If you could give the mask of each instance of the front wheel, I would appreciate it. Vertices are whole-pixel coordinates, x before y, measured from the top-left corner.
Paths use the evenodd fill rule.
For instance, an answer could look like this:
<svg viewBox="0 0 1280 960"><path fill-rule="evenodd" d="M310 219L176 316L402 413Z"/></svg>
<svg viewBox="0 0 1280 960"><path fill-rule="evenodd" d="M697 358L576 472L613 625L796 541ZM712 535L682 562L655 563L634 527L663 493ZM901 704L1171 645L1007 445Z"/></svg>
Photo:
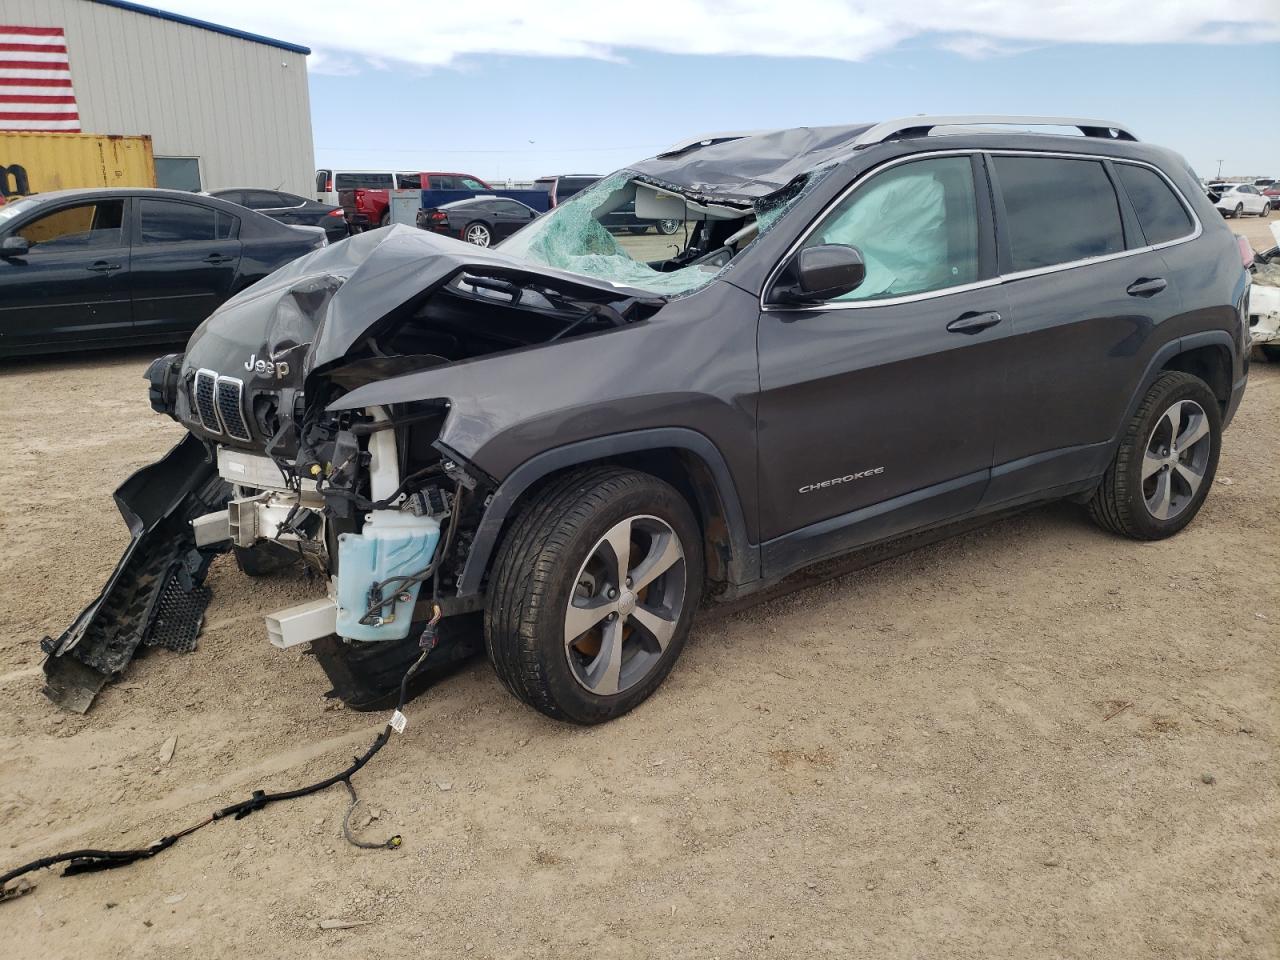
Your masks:
<svg viewBox="0 0 1280 960"><path fill-rule="evenodd" d="M669 236L675 234L681 227L682 221L675 219L666 219L657 221L657 229L660 234Z"/></svg>
<svg viewBox="0 0 1280 960"><path fill-rule="evenodd" d="M1271 210L1271 204L1267 202L1263 207L1259 215L1260 217L1264 218L1268 218L1270 214Z"/></svg>
<svg viewBox="0 0 1280 960"><path fill-rule="evenodd" d="M1243 213L1243 203L1238 203L1235 207L1232 213L1232 217L1237 219L1242 217Z"/></svg>
<svg viewBox="0 0 1280 960"><path fill-rule="evenodd" d="M1204 381L1184 372L1166 372L1155 381L1127 427L1113 461L1088 506L1092 519L1105 529L1138 540L1156 540L1171 536L1187 526L1198 512L1213 481L1220 452L1222 413L1217 399Z"/></svg>
<svg viewBox="0 0 1280 960"><path fill-rule="evenodd" d="M682 650L703 589L702 537L690 506L673 487L653 476L635 471L604 467L574 472L549 485L529 502L505 537L491 578L485 618L485 642L497 675L517 697L550 717L582 724L601 723L623 715L647 698L666 677Z"/></svg>

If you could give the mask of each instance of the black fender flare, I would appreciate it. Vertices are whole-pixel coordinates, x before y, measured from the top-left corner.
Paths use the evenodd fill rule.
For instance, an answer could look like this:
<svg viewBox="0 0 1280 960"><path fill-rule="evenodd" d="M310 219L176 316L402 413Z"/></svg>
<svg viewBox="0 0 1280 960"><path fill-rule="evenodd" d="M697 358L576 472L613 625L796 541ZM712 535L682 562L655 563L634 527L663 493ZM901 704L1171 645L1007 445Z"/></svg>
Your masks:
<svg viewBox="0 0 1280 960"><path fill-rule="evenodd" d="M507 517L518 500L534 483L555 471L624 454L642 453L648 450L678 449L698 457L711 472L725 517L731 548L729 579L736 586L760 579L759 546L749 543L744 513L732 475L722 454L712 441L703 434L687 428L666 427L640 430L579 441L543 452L516 467L496 488L475 531L471 547L458 580L457 592L459 597L477 596Z"/></svg>
<svg viewBox="0 0 1280 960"><path fill-rule="evenodd" d="M1226 330L1211 330L1188 335L1168 341L1154 353L1129 403L1119 429L1110 442L1112 457L1123 436L1125 427L1136 413L1137 409L1165 366L1178 355L1206 346L1221 346L1226 350L1232 362L1232 381L1230 385L1233 393L1238 393L1244 381L1235 379L1235 372L1239 365L1237 343Z"/></svg>

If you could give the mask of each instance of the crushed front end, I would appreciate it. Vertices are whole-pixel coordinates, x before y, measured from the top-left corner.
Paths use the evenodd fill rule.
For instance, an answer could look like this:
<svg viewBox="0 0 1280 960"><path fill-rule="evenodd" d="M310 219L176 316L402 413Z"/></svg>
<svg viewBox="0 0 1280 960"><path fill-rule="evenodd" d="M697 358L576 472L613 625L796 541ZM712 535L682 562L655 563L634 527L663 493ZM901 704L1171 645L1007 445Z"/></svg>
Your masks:
<svg viewBox="0 0 1280 960"><path fill-rule="evenodd" d="M314 600L266 616L267 638L281 649L309 642L340 696L353 708L379 708L418 651L425 632L441 645L423 681L480 648L479 597L458 598L456 578L493 481L438 442L451 405L443 396L350 410L329 410L334 402L357 387L400 375L623 326L656 310L660 302L623 290L539 274L498 255L405 227L365 234L297 261L231 300L200 325L183 353L159 358L147 372L152 408L183 424L189 434L167 457L131 478L115 496L134 537L107 587L62 636L44 640L48 696L82 713L105 683L119 675L139 648L153 644L191 650L208 600L204 577L215 555L230 552L244 573L256 577L293 565L310 572L318 586Z"/></svg>

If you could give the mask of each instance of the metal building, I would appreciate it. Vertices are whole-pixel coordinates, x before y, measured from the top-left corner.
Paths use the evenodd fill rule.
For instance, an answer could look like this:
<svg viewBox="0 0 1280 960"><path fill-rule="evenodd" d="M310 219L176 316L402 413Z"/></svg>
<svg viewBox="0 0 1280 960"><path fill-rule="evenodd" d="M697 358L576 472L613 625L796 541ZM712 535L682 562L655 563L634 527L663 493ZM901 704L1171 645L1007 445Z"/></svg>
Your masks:
<svg viewBox="0 0 1280 960"><path fill-rule="evenodd" d="M153 143L157 186L194 190L252 187L276 188L308 196L314 189L314 158L307 76L307 48L121 0L0 0L0 75L0 129L73 130L102 135L149 135Z"/></svg>

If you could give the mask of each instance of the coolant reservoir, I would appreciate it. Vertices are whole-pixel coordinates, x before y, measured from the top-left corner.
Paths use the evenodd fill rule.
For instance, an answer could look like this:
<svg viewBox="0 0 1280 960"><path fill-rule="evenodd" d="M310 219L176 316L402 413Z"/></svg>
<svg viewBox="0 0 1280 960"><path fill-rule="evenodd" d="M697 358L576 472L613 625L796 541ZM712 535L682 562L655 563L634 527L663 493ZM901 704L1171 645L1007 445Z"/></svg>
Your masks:
<svg viewBox="0 0 1280 960"><path fill-rule="evenodd" d="M370 605L370 590L373 585L392 577L419 573L427 567L435 553L440 535L440 524L436 519L396 510L372 511L360 534L344 533L338 537L337 634L353 640L366 641L400 640L408 635L421 583L394 581L382 589L383 599L392 601L368 618L368 623L359 623ZM408 595L406 600L396 599Z"/></svg>

